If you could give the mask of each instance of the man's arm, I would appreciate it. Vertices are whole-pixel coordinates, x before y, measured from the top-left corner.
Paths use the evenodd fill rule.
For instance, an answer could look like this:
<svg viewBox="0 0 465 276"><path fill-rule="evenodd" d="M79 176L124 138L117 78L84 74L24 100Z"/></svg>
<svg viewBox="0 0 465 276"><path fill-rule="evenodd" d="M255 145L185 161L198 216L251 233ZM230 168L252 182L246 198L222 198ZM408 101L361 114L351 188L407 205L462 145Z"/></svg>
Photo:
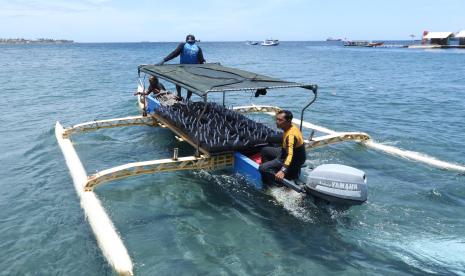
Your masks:
<svg viewBox="0 0 465 276"><path fill-rule="evenodd" d="M199 65L200 64L202 64L206 62L203 55L202 49L199 47L198 58Z"/></svg>
<svg viewBox="0 0 465 276"><path fill-rule="evenodd" d="M158 84L157 86L153 86L150 84L145 94L148 95L151 93L157 94L161 92L161 90L166 90L163 84L159 83Z"/></svg>
<svg viewBox="0 0 465 276"><path fill-rule="evenodd" d="M171 60L176 57L180 55L184 46L185 43L180 43L177 47L176 49L163 59L163 62L166 62Z"/></svg>
<svg viewBox="0 0 465 276"><path fill-rule="evenodd" d="M295 140L295 136L291 133L286 138L288 143L287 144L287 156L284 162L283 166L280 171L278 171L275 175L275 179L279 181L281 181L283 180L288 168L292 161L293 156L293 152Z"/></svg>
<svg viewBox="0 0 465 276"><path fill-rule="evenodd" d="M284 163L282 171L283 169L284 173L290 165L292 161L293 156L294 144L296 139L295 138L294 134L290 133L287 137L287 156Z"/></svg>

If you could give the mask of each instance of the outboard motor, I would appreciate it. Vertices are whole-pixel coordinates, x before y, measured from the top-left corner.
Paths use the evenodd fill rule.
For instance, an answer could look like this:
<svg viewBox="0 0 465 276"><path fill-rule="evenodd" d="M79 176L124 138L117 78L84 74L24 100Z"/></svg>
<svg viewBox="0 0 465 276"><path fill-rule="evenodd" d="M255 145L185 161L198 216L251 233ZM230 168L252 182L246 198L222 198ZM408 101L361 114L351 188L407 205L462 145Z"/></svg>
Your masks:
<svg viewBox="0 0 465 276"><path fill-rule="evenodd" d="M312 170L308 175L305 187L306 192L317 198L320 198L333 203L347 205L361 204L367 200L367 185L366 176L363 171L348 166L336 164L324 164L326 165L321 165Z"/></svg>

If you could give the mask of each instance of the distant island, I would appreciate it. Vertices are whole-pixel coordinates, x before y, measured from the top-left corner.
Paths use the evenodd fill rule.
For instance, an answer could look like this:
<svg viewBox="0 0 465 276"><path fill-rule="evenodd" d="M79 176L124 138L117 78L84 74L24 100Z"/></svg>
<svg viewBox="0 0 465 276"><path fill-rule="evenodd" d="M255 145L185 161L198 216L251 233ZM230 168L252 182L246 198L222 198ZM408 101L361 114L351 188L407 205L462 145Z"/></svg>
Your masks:
<svg viewBox="0 0 465 276"><path fill-rule="evenodd" d="M58 40L46 38L33 39L15 38L0 38L0 44L67 44L74 43L74 41L72 40L68 40L60 39Z"/></svg>

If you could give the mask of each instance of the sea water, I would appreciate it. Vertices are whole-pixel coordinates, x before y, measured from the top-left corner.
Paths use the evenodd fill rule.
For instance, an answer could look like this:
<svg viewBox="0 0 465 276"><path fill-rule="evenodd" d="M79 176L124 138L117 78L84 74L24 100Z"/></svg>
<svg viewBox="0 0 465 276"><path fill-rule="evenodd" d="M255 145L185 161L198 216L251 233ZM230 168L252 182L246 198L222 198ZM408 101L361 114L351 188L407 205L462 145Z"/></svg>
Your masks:
<svg viewBox="0 0 465 276"><path fill-rule="evenodd" d="M344 210L330 206L316 206L294 194L275 188L268 191L258 191L247 185L247 180L226 170L214 172L176 172L140 176L107 183L95 190L119 232L134 263L134 272L139 275L211 275L396 274L465 274L465 176L457 172L438 169L424 164L398 158L350 142L308 152L308 167L329 163L349 165L365 171L368 178L370 196L365 204ZM0 45L0 86L2 94L0 140L0 275L112 275L113 271L103 256L81 208L63 157L54 136L54 126L57 119L65 126L98 119L121 117L138 114L135 96L138 64L155 64L176 47L176 43L116 43L108 44L34 45ZM200 45L207 60L288 80L319 84L318 99L305 114L305 120L338 131L364 131L380 143L428 155L451 163L465 164L465 89L465 50L419 50L400 48L353 48L325 42L283 42L277 47L249 46L242 42L202 43ZM148 127L129 127L94 132L73 137L74 144L88 173L130 162L170 157L175 146L179 148L180 156L190 154L190 147L176 140L170 130ZM265 97L254 98L253 93L239 92L228 95L226 105L270 104L291 110L297 116L312 94L307 89L270 90ZM211 100L221 100L221 95L212 95Z"/></svg>

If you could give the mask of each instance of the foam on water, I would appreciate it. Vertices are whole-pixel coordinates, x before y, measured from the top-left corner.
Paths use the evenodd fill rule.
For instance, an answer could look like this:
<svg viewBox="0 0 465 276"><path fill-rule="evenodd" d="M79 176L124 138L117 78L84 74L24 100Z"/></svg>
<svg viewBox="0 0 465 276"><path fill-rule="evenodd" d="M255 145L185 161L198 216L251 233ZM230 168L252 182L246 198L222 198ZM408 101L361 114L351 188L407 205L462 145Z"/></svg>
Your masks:
<svg viewBox="0 0 465 276"><path fill-rule="evenodd" d="M275 204L281 206L293 216L305 222L314 222L314 217L311 211L311 208L317 208L314 204L305 199L304 195L293 190L285 187L272 186L263 192L269 195L273 198ZM242 176L233 176L225 174L217 174L202 170L194 173L194 174L204 179L207 179L237 195L240 194L250 197L254 196L250 193L251 188L244 182L249 181ZM252 200L264 200L264 198L258 198L256 197Z"/></svg>
<svg viewBox="0 0 465 276"><path fill-rule="evenodd" d="M267 192L276 200L278 204L283 206L287 211L295 217L303 221L308 222L314 222L314 217L313 219L312 214L309 210L311 205L306 205L306 203L304 195L293 190L285 187L279 187L276 186L268 188Z"/></svg>

